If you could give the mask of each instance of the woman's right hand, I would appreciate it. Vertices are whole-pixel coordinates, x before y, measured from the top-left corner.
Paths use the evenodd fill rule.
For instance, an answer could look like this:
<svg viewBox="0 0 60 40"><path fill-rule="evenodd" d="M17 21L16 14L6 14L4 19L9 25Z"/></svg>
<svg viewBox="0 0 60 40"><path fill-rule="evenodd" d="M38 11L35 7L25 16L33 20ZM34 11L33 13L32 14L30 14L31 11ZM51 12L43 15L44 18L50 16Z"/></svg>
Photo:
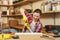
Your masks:
<svg viewBox="0 0 60 40"><path fill-rule="evenodd" d="M24 11L26 11L22 8L20 8L20 13L23 15L25 15Z"/></svg>

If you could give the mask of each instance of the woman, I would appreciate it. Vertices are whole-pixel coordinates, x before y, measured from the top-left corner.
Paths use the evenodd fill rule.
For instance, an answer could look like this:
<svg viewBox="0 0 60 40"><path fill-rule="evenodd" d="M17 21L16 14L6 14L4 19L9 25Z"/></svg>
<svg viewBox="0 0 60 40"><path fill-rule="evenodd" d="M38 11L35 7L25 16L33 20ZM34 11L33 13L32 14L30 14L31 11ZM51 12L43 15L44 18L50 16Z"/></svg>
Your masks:
<svg viewBox="0 0 60 40"><path fill-rule="evenodd" d="M28 13L27 11L22 8L21 7L20 11L22 15L26 15L26 16L28 20L28 22L30 26L31 31L34 32L41 32L42 27L42 23L40 21L40 16L42 13L40 9L38 9L34 10L33 15L33 16ZM29 31L25 26L24 31L25 32L29 32Z"/></svg>

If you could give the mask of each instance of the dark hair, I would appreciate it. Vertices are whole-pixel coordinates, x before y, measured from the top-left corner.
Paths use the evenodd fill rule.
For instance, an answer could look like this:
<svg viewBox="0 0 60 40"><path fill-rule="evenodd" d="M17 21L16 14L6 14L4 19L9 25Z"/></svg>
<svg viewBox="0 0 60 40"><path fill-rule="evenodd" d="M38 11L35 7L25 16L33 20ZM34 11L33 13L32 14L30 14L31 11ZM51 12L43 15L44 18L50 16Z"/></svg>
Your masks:
<svg viewBox="0 0 60 40"><path fill-rule="evenodd" d="M39 9L35 9L34 12L39 13L41 15L42 15L42 11Z"/></svg>

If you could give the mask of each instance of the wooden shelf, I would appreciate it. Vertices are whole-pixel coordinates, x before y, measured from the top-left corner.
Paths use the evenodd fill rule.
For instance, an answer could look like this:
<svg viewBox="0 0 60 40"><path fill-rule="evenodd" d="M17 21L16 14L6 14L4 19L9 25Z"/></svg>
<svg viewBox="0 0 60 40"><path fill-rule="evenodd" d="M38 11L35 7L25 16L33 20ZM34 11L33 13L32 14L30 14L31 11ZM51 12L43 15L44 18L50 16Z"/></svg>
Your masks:
<svg viewBox="0 0 60 40"><path fill-rule="evenodd" d="M55 11L47 11L45 12L41 12L44 13L53 13Z"/></svg>
<svg viewBox="0 0 60 40"><path fill-rule="evenodd" d="M60 13L60 11L49 11L45 12L41 12L44 14L45 13Z"/></svg>
<svg viewBox="0 0 60 40"><path fill-rule="evenodd" d="M26 1L22 1L14 4L15 5L25 5L29 3Z"/></svg>
<svg viewBox="0 0 60 40"><path fill-rule="evenodd" d="M0 5L0 6L4 7L8 7L13 6L15 5Z"/></svg>
<svg viewBox="0 0 60 40"><path fill-rule="evenodd" d="M53 11L56 13L60 13L60 11Z"/></svg>
<svg viewBox="0 0 60 40"><path fill-rule="evenodd" d="M7 7L13 6L20 5L20 6L28 4L30 2L35 2L39 0L25 0L20 2L19 2L12 5L2 5L4 4L0 5L0 6Z"/></svg>
<svg viewBox="0 0 60 40"><path fill-rule="evenodd" d="M10 26L10 27L19 29L23 29L24 25L20 25L16 26Z"/></svg>
<svg viewBox="0 0 60 40"><path fill-rule="evenodd" d="M21 15L2 15L2 17L16 17L23 18L23 16Z"/></svg>
<svg viewBox="0 0 60 40"><path fill-rule="evenodd" d="M28 4L30 2L35 2L39 0L23 0L25 1L21 1L14 4L15 5L20 5L20 6Z"/></svg>

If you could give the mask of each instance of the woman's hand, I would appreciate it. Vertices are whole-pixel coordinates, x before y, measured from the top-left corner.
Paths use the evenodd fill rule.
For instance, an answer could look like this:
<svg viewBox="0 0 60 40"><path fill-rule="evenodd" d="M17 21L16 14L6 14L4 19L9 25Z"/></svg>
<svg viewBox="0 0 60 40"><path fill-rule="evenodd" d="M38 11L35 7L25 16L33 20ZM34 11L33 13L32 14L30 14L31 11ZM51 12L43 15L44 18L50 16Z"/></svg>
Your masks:
<svg viewBox="0 0 60 40"><path fill-rule="evenodd" d="M26 11L22 8L20 8L20 13L23 15L25 15L24 11Z"/></svg>

